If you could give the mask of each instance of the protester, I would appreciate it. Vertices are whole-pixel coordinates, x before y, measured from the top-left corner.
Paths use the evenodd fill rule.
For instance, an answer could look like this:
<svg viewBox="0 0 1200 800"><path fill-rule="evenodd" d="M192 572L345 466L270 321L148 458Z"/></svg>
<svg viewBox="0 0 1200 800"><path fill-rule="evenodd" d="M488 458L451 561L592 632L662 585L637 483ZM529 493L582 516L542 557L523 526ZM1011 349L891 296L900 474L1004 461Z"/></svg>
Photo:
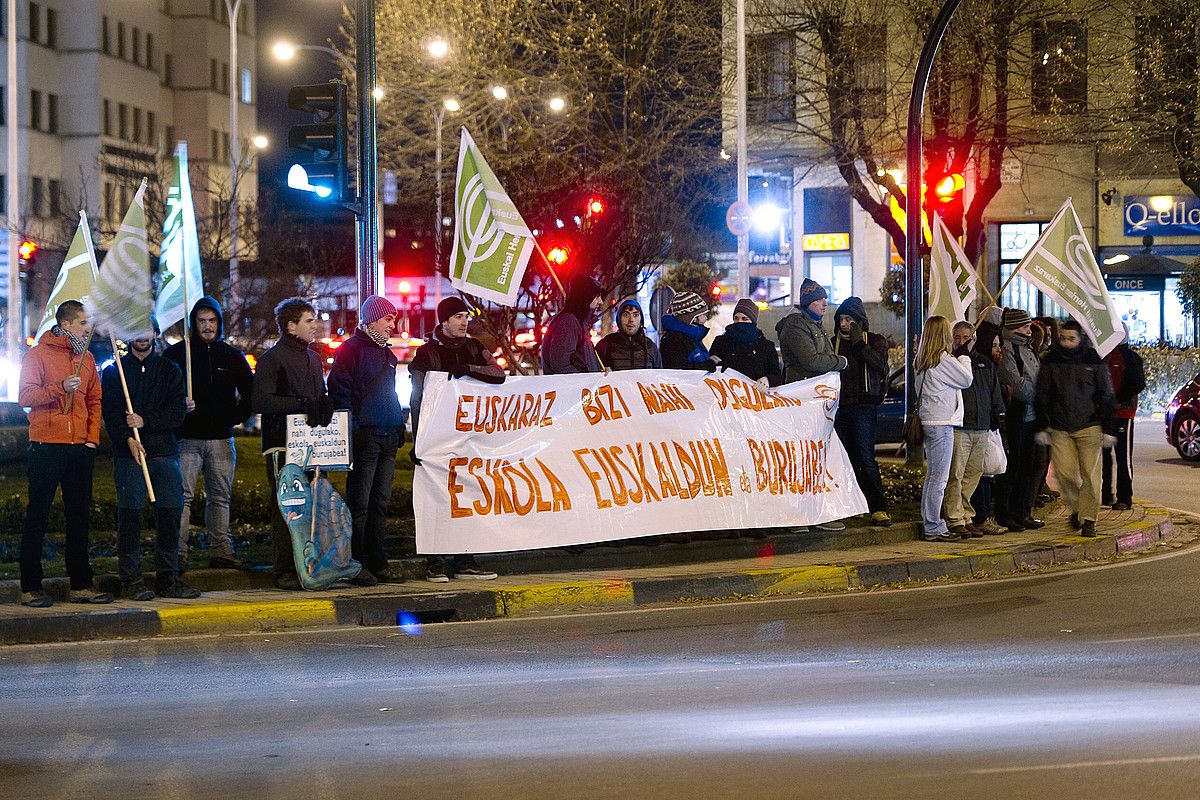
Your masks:
<svg viewBox="0 0 1200 800"><path fill-rule="evenodd" d="M1001 390L1002 403L1001 412L1005 412L1008 400L1003 381L1000 381L1000 364L1003 358L1003 350L1000 340L1002 324L1003 309L991 305L984 313L978 323L976 343L976 349L991 356ZM1008 532L1006 528L997 524L993 518L994 506L993 502L994 486L998 476L983 475L970 499L971 505L975 512L973 524L987 535L998 535ZM1007 435L1006 418L1000 427L1001 438L1003 442ZM985 344L989 340L993 342L990 350Z"/></svg>
<svg viewBox="0 0 1200 800"><path fill-rule="evenodd" d="M359 325L354 334L336 350L328 379L329 396L336 408L350 410L352 433L352 467L346 479L346 498L353 524L351 546L352 558L365 567L351 582L357 585L370 586L379 583L401 583L405 578L390 567L384 547L387 513L392 493L396 453L403 444L405 419L396 391L397 358L388 346L388 340L395 327L398 312L391 302L379 295L370 295L359 309Z"/></svg>
<svg viewBox="0 0 1200 800"><path fill-rule="evenodd" d="M86 311L80 302L69 299L58 306L55 315L56 324L26 353L22 361L18 399L21 406L29 409L29 445L27 457L28 499L19 559L21 603L34 608L50 607L54 602L43 590L42 554L51 506L60 485L65 515L65 559L72 603L110 604L114 596L93 589L93 572L87 555L94 461L100 433L101 386L93 356L87 350L92 328Z"/></svg>
<svg viewBox="0 0 1200 800"><path fill-rule="evenodd" d="M1044 522L1031 516L1039 486L1037 453L1035 411L1034 404L1040 361L1030 346L1031 320L1027 312L1017 308L1005 308L1002 317L1002 338L1003 357L998 372L1007 401L1006 415L1008 454L1008 463L1005 475L995 483L995 520L1014 532L1045 527Z"/></svg>
<svg viewBox="0 0 1200 800"><path fill-rule="evenodd" d="M723 368L735 370L755 380L764 387L782 385L783 379L777 348L757 326L760 308L751 300L743 297L735 303L732 324L726 326L725 331L714 339L711 349L711 355Z"/></svg>
<svg viewBox="0 0 1200 800"><path fill-rule="evenodd" d="M412 384L410 405L414 447L412 458L415 465L422 466L415 452L426 375L431 372L446 372L451 379L469 377L491 384L503 384L506 376L503 370L496 365L483 343L468 334L470 308L462 298L451 295L440 302L436 310L438 324L428 341L418 349L409 367ZM439 583L447 582L453 577L462 579L489 580L496 578L496 573L482 568L471 555L459 554L454 556L436 555L429 558L427 580Z"/></svg>
<svg viewBox="0 0 1200 800"><path fill-rule="evenodd" d="M994 360L1000 353L999 341L994 332L987 331L979 335L975 348L970 348L974 330L970 323L958 321L953 328L954 356L969 356L973 378L970 387L962 390L963 416L961 425L953 430L953 452L948 483L945 492L944 509L949 531L957 536L982 537L985 533L995 535L1004 533L1005 529L993 523L989 526L974 525L976 513L971 501L982 474L984 459L991 430L999 430L1004 420L1003 400Z"/></svg>
<svg viewBox="0 0 1200 800"><path fill-rule="evenodd" d="M604 337L596 346L596 351L603 364L613 371L662 368L662 360L658 347L645 333L643 312L636 300L631 298L623 301L617 308L617 330Z"/></svg>
<svg viewBox="0 0 1200 800"><path fill-rule="evenodd" d="M230 503L236 460L233 427L245 422L251 414L253 374L243 353L225 341L223 313L216 299L206 296L198 300L190 313L190 341L181 341L165 349L164 356L175 364L186 377L188 366L188 347L191 351L192 397L187 400L187 414L177 433L179 440L179 459L183 485L183 506L181 515L179 549L180 573L184 571L188 550L191 505L198 477L203 473L205 493L205 527L210 545L209 567L242 569L246 566L235 556L229 531Z"/></svg>
<svg viewBox="0 0 1200 800"><path fill-rule="evenodd" d="M822 327L822 321L828 307L827 291L812 279L804 279L796 298L795 310L782 318L775 326L782 355L785 383L803 380L833 371L841 371L847 369L848 361L846 357L835 352L832 342Z"/></svg>
<svg viewBox="0 0 1200 800"><path fill-rule="evenodd" d="M563 308L548 325L541 347L541 366L544 374L594 373L604 371L591 340L591 330L603 305L603 294L598 284L589 275L578 275L571 281Z"/></svg>
<svg viewBox="0 0 1200 800"><path fill-rule="evenodd" d="M118 569L124 597L138 601L162 598L195 599L201 593L180 580L178 563L183 490L176 430L183 422L187 412L183 375L177 366L156 352L155 339L147 337L129 342L129 352L119 358L132 411L128 408L117 363L106 367L102 377L102 412L113 449L117 512ZM146 464L155 497L153 512L155 527L155 585L152 591L142 577L140 541L143 511L148 495L142 464ZM155 336L160 333L157 321L153 322Z"/></svg>
<svg viewBox="0 0 1200 800"><path fill-rule="evenodd" d="M949 541L959 537L950 532L942 514L943 500L949 477L954 446L954 427L962 425L964 412L962 390L971 387L973 378L971 358L966 355L954 356L952 350L951 325L945 317L935 315L926 320L915 361L918 413L924 436L924 449L927 465L921 503L924 539L928 541Z"/></svg>
<svg viewBox="0 0 1200 800"><path fill-rule="evenodd" d="M891 523L875 453L877 422L877 407L885 398L888 373L888 349L885 337L869 332L869 323L862 300L853 296L846 299L835 312L836 335L834 339L834 352L846 358L847 366L841 373L841 390L835 424L835 429L850 458L857 481L867 500L872 523L880 527L888 527Z"/></svg>
<svg viewBox="0 0 1200 800"><path fill-rule="evenodd" d="M713 371L721 361L710 354L703 342L709 330L704 324L708 318L708 305L698 294L688 291L681 291L674 295L662 320L662 333L660 339L660 348L663 368L670 369L699 370Z"/></svg>
<svg viewBox="0 0 1200 800"><path fill-rule="evenodd" d="M1101 471L1100 456L1101 448L1115 445L1115 399L1108 367L1092 347L1089 339L1077 321L1069 320L1060 327L1058 343L1047 356L1039 373L1036 392L1037 436L1039 443L1049 446L1055 474L1065 502L1071 511L1071 526L1086 537L1096 536L1095 523L1098 515Z"/></svg>
<svg viewBox="0 0 1200 800"><path fill-rule="evenodd" d="M261 438L268 482L273 498L276 492L278 472L285 460L287 418L288 414L305 414L309 427L324 427L332 420L334 406L327 394L319 356L309 346L316 338L320 325L313 305L300 298L292 298L279 303L274 310L280 334L279 340L260 357L253 382L252 405L255 412L261 414ZM281 514L272 513L273 570L275 587L282 589L295 590L302 588L296 570L291 538Z"/></svg>
<svg viewBox="0 0 1200 800"><path fill-rule="evenodd" d="M1142 359L1127 343L1129 330L1126 326L1126 341L1119 344L1105 359L1113 386L1116 403L1115 424L1116 446L1103 449L1102 504L1119 511L1132 509L1133 490L1132 485L1132 454L1134 438L1134 422L1138 406L1138 396L1146 387L1145 373ZM1116 465L1115 476L1115 495L1113 483L1114 472L1113 468L1114 456Z"/></svg>

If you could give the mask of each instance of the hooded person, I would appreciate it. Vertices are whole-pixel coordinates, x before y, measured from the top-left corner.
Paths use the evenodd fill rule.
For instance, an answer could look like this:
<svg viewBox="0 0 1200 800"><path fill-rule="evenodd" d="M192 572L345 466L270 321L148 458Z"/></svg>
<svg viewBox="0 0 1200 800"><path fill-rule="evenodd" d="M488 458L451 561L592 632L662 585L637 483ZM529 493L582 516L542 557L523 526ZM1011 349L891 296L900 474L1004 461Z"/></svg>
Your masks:
<svg viewBox="0 0 1200 800"><path fill-rule="evenodd" d="M802 283L797 294L793 311L779 321L776 326L777 337L782 355L785 382L800 381L830 372L844 370L848 365L848 358L835 352L832 341L822 326L822 321L828 306L827 291L814 281L806 278Z"/></svg>
<svg viewBox="0 0 1200 800"><path fill-rule="evenodd" d="M603 305L603 293L594 279L586 275L577 275L570 283L564 306L549 324L541 344L541 364L543 373L547 375L602 372L603 368L598 358L590 337L591 330Z"/></svg>
<svg viewBox="0 0 1200 800"><path fill-rule="evenodd" d="M642 369L658 369L662 367L662 361L658 346L645 334L644 315L640 306L635 299L631 298L621 302L616 313L617 329L602 339L596 346L596 351L603 364L615 371Z"/></svg>
<svg viewBox="0 0 1200 800"><path fill-rule="evenodd" d="M1133 430L1138 404L1138 396L1146 387L1144 364L1140 356L1128 345L1127 341L1122 341L1105 358L1112 381L1117 404L1116 423L1117 446L1103 450L1102 503L1117 511L1132 509L1132 454L1134 439ZM1126 325L1126 338L1130 334Z"/></svg>
<svg viewBox="0 0 1200 800"><path fill-rule="evenodd" d="M1013 532L1044 527L1044 522L1031 516L1041 481L1041 469L1037 445L1033 438L1036 432L1034 402L1041 361L1031 346L1032 320L1025 310L1017 308L1004 308L1001 318L1002 359L997 370L1006 404L1006 439L1008 446L1008 468L1002 479L995 482L995 520Z"/></svg>
<svg viewBox="0 0 1200 800"><path fill-rule="evenodd" d="M167 348L162 355L177 366L186 379L188 366L187 349L191 349L192 398L187 402L188 412L176 433L179 439L179 461L183 484L183 497L179 541L179 563L182 572L187 558L190 529L191 505L198 477L203 472L205 484L205 528L210 546L209 567L242 569L245 565L235 556L229 532L230 502L236 461L233 428L245 422L252 413L253 374L243 352L224 341L223 310L215 298L206 295L196 302L189 315L190 337Z"/></svg>
<svg viewBox="0 0 1200 800"><path fill-rule="evenodd" d="M1060 327L1058 340L1047 355L1038 374L1035 405L1038 443L1049 446L1051 459L1064 501L1071 511L1070 525L1088 538L1096 535L1095 525L1100 503L1101 449L1116 444L1116 402L1108 366L1091 345L1090 339L1076 320L1069 320Z"/></svg>
<svg viewBox="0 0 1200 800"><path fill-rule="evenodd" d="M783 375L776 347L757 326L759 314L758 306L747 297L738 300L734 307L732 323L726 326L725 331L714 339L710 352L724 367L741 373L765 386L777 386L783 384Z"/></svg>
<svg viewBox="0 0 1200 800"><path fill-rule="evenodd" d="M662 320L663 332L660 339L660 348L663 368L714 371L719 361L711 356L703 342L709 330L704 324L708 316L708 305L695 292L681 291L674 296Z"/></svg>
<svg viewBox="0 0 1200 800"><path fill-rule="evenodd" d="M888 527L891 523L875 451L877 424L877 406L885 399L888 373L888 347L885 337L870 332L864 304L860 298L851 296L840 305L835 313L834 354L846 360L846 366L841 371L841 387L835 429L851 460L857 481L867 500L872 523L880 527Z"/></svg>

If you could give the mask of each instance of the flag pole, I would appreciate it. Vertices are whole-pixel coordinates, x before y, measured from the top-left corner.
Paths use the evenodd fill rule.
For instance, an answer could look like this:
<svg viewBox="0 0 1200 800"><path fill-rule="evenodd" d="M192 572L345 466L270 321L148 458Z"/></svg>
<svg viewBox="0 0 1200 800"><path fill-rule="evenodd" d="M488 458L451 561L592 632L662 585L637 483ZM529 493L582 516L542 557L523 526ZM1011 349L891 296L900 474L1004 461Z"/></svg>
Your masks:
<svg viewBox="0 0 1200 800"><path fill-rule="evenodd" d="M1021 261L1016 267L997 293L981 311L974 326L973 330L978 330L989 310L997 305L1004 292L1023 266L1025 261Z"/></svg>
<svg viewBox="0 0 1200 800"><path fill-rule="evenodd" d="M122 357L117 348L117 342L115 338L110 336L114 354L114 358L122 389L128 414L134 413L122 363ZM151 503L157 503L147 463L145 459L135 456L135 460L140 464L147 489L148 497ZM140 436L139 429L132 429L135 441L140 445L142 444Z"/></svg>
<svg viewBox="0 0 1200 800"><path fill-rule="evenodd" d="M181 277L183 292L184 304L183 327L185 348L185 367L186 397L188 401L193 401L192 354L190 332L190 306L188 298L187 266L185 262L181 267ZM183 249L186 260L186 240Z"/></svg>

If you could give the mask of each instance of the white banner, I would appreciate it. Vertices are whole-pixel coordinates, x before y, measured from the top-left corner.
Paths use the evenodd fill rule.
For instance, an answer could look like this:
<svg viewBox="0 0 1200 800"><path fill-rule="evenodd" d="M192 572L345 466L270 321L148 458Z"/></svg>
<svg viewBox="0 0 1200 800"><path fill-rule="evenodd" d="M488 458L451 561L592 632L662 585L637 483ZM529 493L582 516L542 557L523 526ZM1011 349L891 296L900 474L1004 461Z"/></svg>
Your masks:
<svg viewBox="0 0 1200 800"><path fill-rule="evenodd" d="M497 386L431 372L426 382L416 448L423 463L414 473L417 552L438 554L495 552L550 547L676 532L807 525L865 513L868 508L845 451L833 429L841 381L837 372L767 390L736 372L658 370L572 375L517 377Z"/></svg>
<svg viewBox="0 0 1200 800"><path fill-rule="evenodd" d="M328 427L309 427L305 414L291 414L287 415L286 440L286 463L292 463L306 468L321 467L327 470L349 470L352 466L352 454L350 436L350 411L335 411Z"/></svg>

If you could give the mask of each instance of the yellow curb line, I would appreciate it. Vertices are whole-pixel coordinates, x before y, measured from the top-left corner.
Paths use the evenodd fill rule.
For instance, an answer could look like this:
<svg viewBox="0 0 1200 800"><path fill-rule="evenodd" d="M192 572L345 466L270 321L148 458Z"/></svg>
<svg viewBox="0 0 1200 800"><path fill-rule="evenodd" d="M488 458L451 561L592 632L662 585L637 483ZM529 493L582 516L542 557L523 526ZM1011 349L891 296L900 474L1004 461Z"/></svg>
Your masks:
<svg viewBox="0 0 1200 800"><path fill-rule="evenodd" d="M840 565L812 565L792 568L744 570L740 574L758 577L774 577L778 579L763 587L757 594L764 596L778 596L795 594L811 591L849 589L860 585L855 567Z"/></svg>
<svg viewBox="0 0 1200 800"><path fill-rule="evenodd" d="M494 589L497 615L512 616L534 612L559 609L578 606L620 608L631 608L635 606L633 583L628 580L613 580L550 584Z"/></svg>
<svg viewBox="0 0 1200 800"><path fill-rule="evenodd" d="M334 601L313 599L246 603L231 603L201 606L182 606L158 609L162 635L208 632L236 632L266 628L316 626L337 623Z"/></svg>

